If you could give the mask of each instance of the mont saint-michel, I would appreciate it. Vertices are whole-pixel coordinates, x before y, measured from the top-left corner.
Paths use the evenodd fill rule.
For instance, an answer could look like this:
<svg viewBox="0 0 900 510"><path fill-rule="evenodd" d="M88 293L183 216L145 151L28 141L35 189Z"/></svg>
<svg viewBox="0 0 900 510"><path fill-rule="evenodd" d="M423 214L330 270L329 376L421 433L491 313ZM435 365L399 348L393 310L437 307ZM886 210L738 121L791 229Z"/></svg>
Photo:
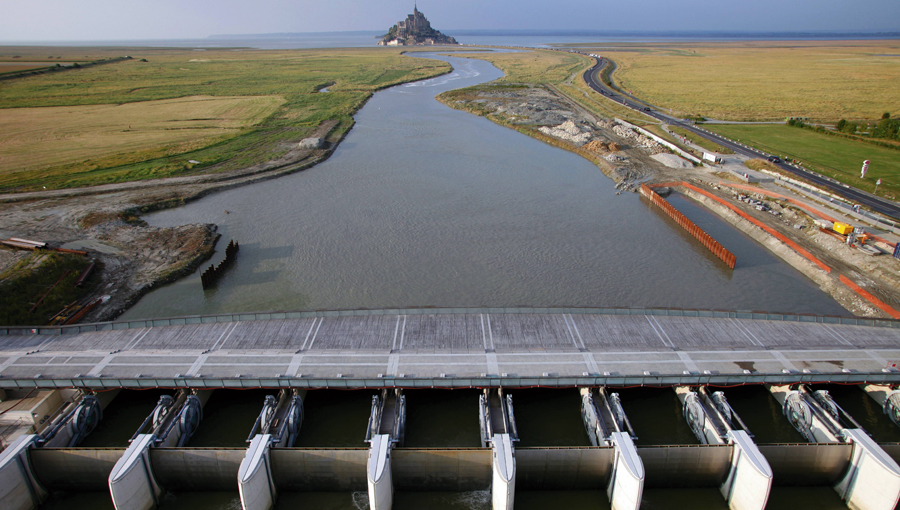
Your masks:
<svg viewBox="0 0 900 510"><path fill-rule="evenodd" d="M439 31L432 28L430 23L422 13L414 6L413 13L408 15L406 19L400 21L392 27L388 32L378 43L378 45L390 46L409 45L455 45L460 44L452 37L446 36Z"/></svg>

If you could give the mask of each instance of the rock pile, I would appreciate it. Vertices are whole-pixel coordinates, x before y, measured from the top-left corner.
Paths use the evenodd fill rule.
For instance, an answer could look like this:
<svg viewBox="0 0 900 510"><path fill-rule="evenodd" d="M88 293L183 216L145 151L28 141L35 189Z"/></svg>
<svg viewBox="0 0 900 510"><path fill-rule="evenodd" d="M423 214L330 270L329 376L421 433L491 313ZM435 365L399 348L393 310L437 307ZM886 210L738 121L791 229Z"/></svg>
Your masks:
<svg viewBox="0 0 900 510"><path fill-rule="evenodd" d="M608 143L595 139L588 143L583 146L583 148L589 151L601 154L609 153L613 152L617 152L622 149L617 143L613 142Z"/></svg>
<svg viewBox="0 0 900 510"><path fill-rule="evenodd" d="M634 141L635 145L645 149L652 155L668 152L666 148L652 139L632 129L616 124L611 129L619 136L623 138L629 139Z"/></svg>
<svg viewBox="0 0 900 510"><path fill-rule="evenodd" d="M564 140L568 141L578 146L583 145L590 140L592 136L590 132L583 132L573 121L569 120L557 126L553 127L540 127L539 131L547 135Z"/></svg>
<svg viewBox="0 0 900 510"><path fill-rule="evenodd" d="M300 149L322 149L326 147L326 143L324 139L315 137L303 139L299 144Z"/></svg>

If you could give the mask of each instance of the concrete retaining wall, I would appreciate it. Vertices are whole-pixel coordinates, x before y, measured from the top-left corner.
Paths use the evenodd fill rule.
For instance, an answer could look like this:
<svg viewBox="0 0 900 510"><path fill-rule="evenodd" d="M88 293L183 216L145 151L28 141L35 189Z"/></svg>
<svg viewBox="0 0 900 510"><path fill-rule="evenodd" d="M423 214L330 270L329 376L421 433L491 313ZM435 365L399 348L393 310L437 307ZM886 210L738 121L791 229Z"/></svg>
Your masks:
<svg viewBox="0 0 900 510"><path fill-rule="evenodd" d="M854 510L893 510L900 499L900 467L861 429L851 429L846 432L853 445L850 467L835 488L850 508Z"/></svg>
<svg viewBox="0 0 900 510"><path fill-rule="evenodd" d="M156 483L149 462L149 449L154 440L154 435L139 435L116 464L109 476L109 490L116 510L153 510L157 506L162 490Z"/></svg>
<svg viewBox="0 0 900 510"><path fill-rule="evenodd" d="M605 490L611 474L615 451L614 447L584 447L580 448L516 448L517 485L528 490Z"/></svg>
<svg viewBox="0 0 900 510"><path fill-rule="evenodd" d="M125 448L86 449L82 448L36 448L29 451L35 475L45 488L52 490L108 491L108 477L116 463L125 452Z"/></svg>
<svg viewBox="0 0 900 510"><path fill-rule="evenodd" d="M272 441L272 436L268 434L261 434L254 437L240 466L238 482L242 510L270 510L274 505L277 499L277 492L271 478L270 451L269 445Z"/></svg>
<svg viewBox="0 0 900 510"><path fill-rule="evenodd" d="M839 480L849 464L853 446L845 443L822 443L814 444L758 445L759 450L767 460L773 472L773 484L779 486L800 486L833 485Z"/></svg>
<svg viewBox="0 0 900 510"><path fill-rule="evenodd" d="M420 490L424 489L443 491L463 491L486 490L491 486L491 450L487 448L455 449L426 449L394 448L392 455L394 485L397 490Z"/></svg>
<svg viewBox="0 0 900 510"><path fill-rule="evenodd" d="M37 437L36 435L26 435L18 438L0 454L0 500L3 504L3 509L14 510L31 510L37 507L48 495L37 483L30 466L29 451Z"/></svg>
<svg viewBox="0 0 900 510"><path fill-rule="evenodd" d="M240 465L246 454L246 449L242 448L223 449L209 448L154 448L149 451L154 474L159 484L167 490L208 491L238 491L237 477Z"/></svg>
<svg viewBox="0 0 900 510"><path fill-rule="evenodd" d="M366 469L368 448L317 449L285 448L287 449L272 449L270 453L273 479L279 491L367 491L367 476Z"/></svg>
<svg viewBox="0 0 900 510"><path fill-rule="evenodd" d="M732 450L732 445L689 445L685 446L664 446L638 447L637 451L643 463L645 472L645 487L719 487L725 480L730 470Z"/></svg>
<svg viewBox="0 0 900 510"><path fill-rule="evenodd" d="M773 473L768 463L746 431L741 430L729 432L733 443L732 469L729 477L720 489L731 510L765 510L773 481Z"/></svg>
<svg viewBox="0 0 900 510"><path fill-rule="evenodd" d="M679 147L649 131L615 117L615 121L621 125L634 129L664 146L683 157L697 164L704 164L702 160L691 154L683 150Z"/></svg>

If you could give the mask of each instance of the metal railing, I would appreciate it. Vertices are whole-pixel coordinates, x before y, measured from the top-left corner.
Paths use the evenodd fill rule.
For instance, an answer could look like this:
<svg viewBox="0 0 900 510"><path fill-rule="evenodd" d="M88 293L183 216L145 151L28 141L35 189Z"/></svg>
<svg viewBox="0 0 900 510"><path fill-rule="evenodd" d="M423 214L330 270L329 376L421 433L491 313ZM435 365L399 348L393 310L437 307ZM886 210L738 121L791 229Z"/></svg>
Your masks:
<svg viewBox="0 0 900 510"><path fill-rule="evenodd" d="M494 308L472 307L448 308L408 308L264 312L189 316L172 318L96 323L66 326L14 326L0 327L0 336L25 335L54 335L115 330L228 322L257 321L333 317L401 315L493 314L565 314L588 315L633 315L745 319L790 322L801 322L895 328L900 328L900 321L892 319L881 319L803 314L789 314L762 312L657 308L578 308L502 307Z"/></svg>
<svg viewBox="0 0 900 510"><path fill-rule="evenodd" d="M622 375L617 374L603 375L531 377L487 375L482 377L422 378L386 376L379 378L338 378L299 376L265 377L169 377L127 378L96 376L69 378L0 378L0 389L47 389L80 388L97 390L119 388L147 389L152 388L219 389L293 388L302 389L379 389L392 388L415 389L453 389L498 387L506 388L554 387L559 388L605 386L617 388L626 387L666 387L679 385L724 387L757 384L787 385L800 383L875 384L888 385L900 383L900 371L854 372L837 373L797 372L784 373L674 374Z"/></svg>

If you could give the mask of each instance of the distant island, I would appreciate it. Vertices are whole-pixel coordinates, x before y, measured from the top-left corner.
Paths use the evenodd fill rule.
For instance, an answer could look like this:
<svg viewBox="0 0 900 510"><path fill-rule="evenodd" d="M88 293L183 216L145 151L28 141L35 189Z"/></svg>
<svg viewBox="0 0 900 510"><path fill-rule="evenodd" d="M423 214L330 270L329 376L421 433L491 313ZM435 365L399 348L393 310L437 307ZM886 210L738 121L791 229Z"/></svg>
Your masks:
<svg viewBox="0 0 900 510"><path fill-rule="evenodd" d="M447 36L432 28L430 23L422 13L414 6L413 13L408 15L406 19L400 21L392 27L382 38L377 45L388 46L425 45L458 45L459 43L452 37Z"/></svg>

